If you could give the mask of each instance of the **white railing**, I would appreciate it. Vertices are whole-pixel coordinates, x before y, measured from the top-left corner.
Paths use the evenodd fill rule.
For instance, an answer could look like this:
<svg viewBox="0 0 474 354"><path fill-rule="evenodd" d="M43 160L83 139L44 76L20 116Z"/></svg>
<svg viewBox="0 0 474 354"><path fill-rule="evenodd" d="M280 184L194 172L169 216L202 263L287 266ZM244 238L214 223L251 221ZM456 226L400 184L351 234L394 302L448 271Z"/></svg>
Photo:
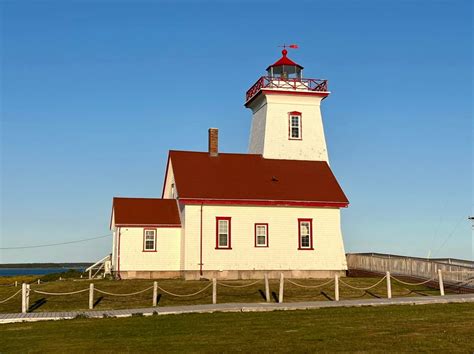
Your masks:
<svg viewBox="0 0 474 354"><path fill-rule="evenodd" d="M103 258L92 265L90 267L86 268L84 272L88 272L89 276L89 279L95 278L99 272L104 268L104 272L103 276L105 277L107 275L111 274L111 255L108 255ZM92 273L94 269L96 270L94 274L92 274Z"/></svg>

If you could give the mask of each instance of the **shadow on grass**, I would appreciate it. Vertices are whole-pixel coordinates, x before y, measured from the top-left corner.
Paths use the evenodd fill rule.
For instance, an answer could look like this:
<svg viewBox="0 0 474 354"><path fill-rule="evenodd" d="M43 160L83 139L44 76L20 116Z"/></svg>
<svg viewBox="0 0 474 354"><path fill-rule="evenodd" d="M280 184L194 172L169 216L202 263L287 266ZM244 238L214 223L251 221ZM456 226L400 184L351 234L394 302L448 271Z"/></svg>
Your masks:
<svg viewBox="0 0 474 354"><path fill-rule="evenodd" d="M41 307L43 305L47 303L47 300L45 298L41 298L36 301L28 308L28 312L32 312L37 309Z"/></svg>
<svg viewBox="0 0 474 354"><path fill-rule="evenodd" d="M98 304L100 304L104 297L103 296L99 296L101 297L98 297L96 301L95 301L93 305L94 309Z"/></svg>
<svg viewBox="0 0 474 354"><path fill-rule="evenodd" d="M320 294L328 300L330 301L334 301L334 297L333 299L330 295L323 291L321 291Z"/></svg>
<svg viewBox="0 0 474 354"><path fill-rule="evenodd" d="M379 298L378 299L382 298L382 297L370 291L366 291L367 294L375 298Z"/></svg>

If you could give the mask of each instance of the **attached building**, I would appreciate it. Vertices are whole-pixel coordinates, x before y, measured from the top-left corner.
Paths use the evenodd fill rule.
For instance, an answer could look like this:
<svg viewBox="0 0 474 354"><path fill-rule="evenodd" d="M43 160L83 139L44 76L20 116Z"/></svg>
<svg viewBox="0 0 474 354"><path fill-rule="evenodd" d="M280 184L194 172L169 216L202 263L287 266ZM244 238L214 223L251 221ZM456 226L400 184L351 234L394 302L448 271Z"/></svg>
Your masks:
<svg viewBox="0 0 474 354"><path fill-rule="evenodd" d="M348 201L329 166L320 108L321 101L329 95L326 80L303 79L301 66L291 61L284 49L282 58L268 69L268 75L261 78L247 91L246 104L253 112L252 129L248 154L219 153L218 148L218 129L209 129L209 152L170 151L167 164L161 199L129 198L114 198L111 225L114 235L112 259L113 270L120 278L158 278L181 277L188 279L210 278L239 279L262 278L264 273L277 278L281 272L293 278L311 277L318 278L341 274L347 269L340 223L340 209L348 206Z"/></svg>

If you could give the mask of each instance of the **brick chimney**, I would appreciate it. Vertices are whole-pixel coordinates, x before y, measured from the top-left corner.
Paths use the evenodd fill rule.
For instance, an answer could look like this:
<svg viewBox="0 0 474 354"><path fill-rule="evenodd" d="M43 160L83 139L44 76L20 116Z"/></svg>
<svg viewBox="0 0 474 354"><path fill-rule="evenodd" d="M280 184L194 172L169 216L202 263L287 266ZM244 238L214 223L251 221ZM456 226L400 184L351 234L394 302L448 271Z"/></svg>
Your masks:
<svg viewBox="0 0 474 354"><path fill-rule="evenodd" d="M218 156L218 129L216 128L209 128L208 133L208 149L210 156L214 156L212 157Z"/></svg>

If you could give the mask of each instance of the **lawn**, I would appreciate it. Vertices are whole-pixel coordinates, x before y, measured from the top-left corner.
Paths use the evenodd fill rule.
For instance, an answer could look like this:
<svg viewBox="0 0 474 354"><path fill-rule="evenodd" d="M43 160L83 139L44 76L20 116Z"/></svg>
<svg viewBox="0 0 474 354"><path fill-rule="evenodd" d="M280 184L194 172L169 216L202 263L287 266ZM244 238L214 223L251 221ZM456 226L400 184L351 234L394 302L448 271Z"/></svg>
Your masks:
<svg viewBox="0 0 474 354"><path fill-rule="evenodd" d="M254 313L230 313L196 314L100 319L81 319L0 325L0 351L5 352L231 352L308 352L323 351L327 352L354 351L389 352L459 352L472 353L474 349L474 304L450 304L347 308L334 308L300 311L281 311Z"/></svg>
<svg viewBox="0 0 474 354"><path fill-rule="evenodd" d="M32 292L30 299L30 312L81 310L88 310L88 291L79 294L64 296L58 296L46 295ZM118 297L102 294L95 292L95 309L100 310L150 307L152 303L152 289L134 296ZM242 288L231 288L218 285L217 298L217 303L248 302L265 302L265 290L263 280L257 284ZM316 289L301 288L285 281L284 302L311 301L332 301L334 297L334 282ZM135 292L148 288L153 285L153 281L147 280L93 280L95 288L106 292L122 294ZM40 284L32 283L31 290L47 292L71 292L89 288L90 280L79 280L68 279L60 281L54 281ZM159 290L158 301L158 306L205 304L211 303L212 286L196 296L180 298L171 296ZM208 285L210 281L159 280L157 284L164 289L177 294L188 294L196 292ZM387 296L386 282L384 281L376 287L367 291L353 290L340 283L340 299L378 298ZM402 285L392 280L392 297L438 295L440 291L422 286L410 286ZM0 305L0 313L21 312L21 293L14 298ZM376 283L380 278L342 278L350 285L358 287L366 287ZM0 286L0 302L13 294L21 287ZM270 280L271 301L276 302L279 285L278 280ZM327 280L292 280L300 284L312 286L325 283ZM252 283L252 281L225 281L224 284L241 286ZM13 281L2 279L3 284Z"/></svg>

